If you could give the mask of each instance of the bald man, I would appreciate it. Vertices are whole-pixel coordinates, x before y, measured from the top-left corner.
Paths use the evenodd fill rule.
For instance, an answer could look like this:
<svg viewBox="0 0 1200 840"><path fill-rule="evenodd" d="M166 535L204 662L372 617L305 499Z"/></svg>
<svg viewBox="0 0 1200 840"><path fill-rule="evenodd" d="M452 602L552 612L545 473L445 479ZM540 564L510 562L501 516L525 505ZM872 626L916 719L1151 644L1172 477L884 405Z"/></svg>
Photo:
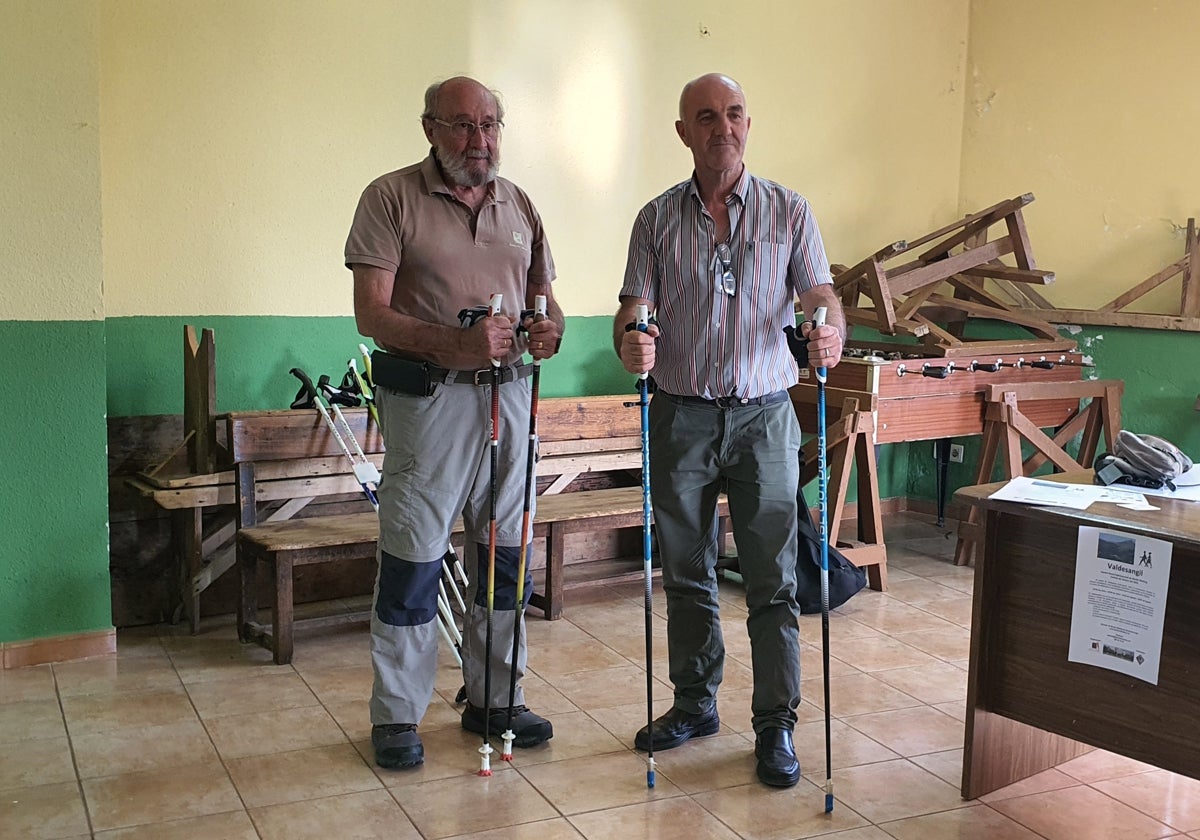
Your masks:
<svg viewBox="0 0 1200 840"><path fill-rule="evenodd" d="M376 764L390 768L416 767L425 755L417 728L433 695L437 662L437 597L443 557L456 519L464 518L468 563L474 557L462 654L467 703L461 726L470 731L500 733L506 729L512 666L530 394L523 352L544 360L558 352L564 317L553 296L554 265L540 216L525 192L498 175L504 111L497 95L474 79L458 77L428 87L421 123L432 150L423 161L377 178L363 191L345 248L345 263L354 276L354 308L358 329L382 349L373 368L386 452L379 492L380 514L379 566L371 631L374 682L370 710ZM489 425L493 358L501 360L497 533L492 658L485 663L486 593L490 499ZM521 680L527 661L524 632L520 633L513 729L516 747L532 747L553 737L552 724L526 708ZM502 312L462 328L458 313L487 303L494 292L503 294ZM532 310L538 295L547 297L548 319L525 319L523 335L515 331L522 309ZM485 669L491 667L490 697L485 697ZM527 570L524 595L533 593Z"/></svg>
<svg viewBox="0 0 1200 840"><path fill-rule="evenodd" d="M832 367L840 358L845 326L816 221L806 200L791 190L750 174L742 162L751 123L742 87L727 75L709 74L689 82L682 91L676 132L693 157L693 175L644 206L634 224L614 331L614 347L629 373L651 372L658 387L650 407L651 485L667 603L670 676L675 691L672 709L635 734L636 747L661 751L719 731L716 693L722 679L724 652L716 584L718 494L727 493L740 570L745 580L754 685L752 708L758 778L767 785L790 788L801 776L792 740L799 695L800 667L796 576L799 425L787 393L798 374L782 328L795 324L794 303L797 296L806 314L827 307L827 325L802 324L812 365ZM639 303L655 313L657 324L644 333L629 329Z"/></svg>

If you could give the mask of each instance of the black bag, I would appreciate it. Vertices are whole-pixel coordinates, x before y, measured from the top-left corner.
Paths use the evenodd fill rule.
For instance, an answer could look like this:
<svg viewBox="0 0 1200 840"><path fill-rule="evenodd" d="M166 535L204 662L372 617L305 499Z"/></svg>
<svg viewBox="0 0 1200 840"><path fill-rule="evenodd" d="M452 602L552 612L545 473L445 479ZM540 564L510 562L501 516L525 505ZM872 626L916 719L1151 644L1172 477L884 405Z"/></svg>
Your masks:
<svg viewBox="0 0 1200 840"><path fill-rule="evenodd" d="M819 535L809 514L807 504L801 495L798 522L798 542L796 575L797 579L797 601L803 614L821 613L821 544ZM838 608L866 585L866 573L851 562L831 544L828 552L829 609Z"/></svg>

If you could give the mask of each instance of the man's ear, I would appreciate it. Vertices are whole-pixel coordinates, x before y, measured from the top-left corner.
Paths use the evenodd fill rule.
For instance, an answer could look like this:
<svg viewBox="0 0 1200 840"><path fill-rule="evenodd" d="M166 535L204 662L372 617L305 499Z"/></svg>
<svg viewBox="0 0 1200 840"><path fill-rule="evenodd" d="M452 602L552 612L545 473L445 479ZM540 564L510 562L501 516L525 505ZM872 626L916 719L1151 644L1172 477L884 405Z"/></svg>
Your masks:
<svg viewBox="0 0 1200 840"><path fill-rule="evenodd" d="M691 148L686 137L685 128L685 123L681 120L677 120L675 123L675 128L679 137L686 147Z"/></svg>
<svg viewBox="0 0 1200 840"><path fill-rule="evenodd" d="M423 117L421 119L423 130L428 142L432 145L435 145L432 136L434 125L433 121L427 118Z"/></svg>

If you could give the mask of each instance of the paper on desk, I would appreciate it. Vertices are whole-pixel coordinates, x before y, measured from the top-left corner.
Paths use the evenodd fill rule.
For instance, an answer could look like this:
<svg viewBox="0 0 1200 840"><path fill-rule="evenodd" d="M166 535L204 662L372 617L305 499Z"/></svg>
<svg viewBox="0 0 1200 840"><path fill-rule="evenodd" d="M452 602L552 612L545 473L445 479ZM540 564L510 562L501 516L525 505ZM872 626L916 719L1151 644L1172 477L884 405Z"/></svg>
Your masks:
<svg viewBox="0 0 1200 840"><path fill-rule="evenodd" d="M999 490L992 494L989 498L1020 503L1057 506L1080 510L1087 509L1094 501L1110 502L1126 506L1137 506L1132 509L1151 509L1141 493L1095 485L1071 484L1051 481L1043 478L1015 477Z"/></svg>

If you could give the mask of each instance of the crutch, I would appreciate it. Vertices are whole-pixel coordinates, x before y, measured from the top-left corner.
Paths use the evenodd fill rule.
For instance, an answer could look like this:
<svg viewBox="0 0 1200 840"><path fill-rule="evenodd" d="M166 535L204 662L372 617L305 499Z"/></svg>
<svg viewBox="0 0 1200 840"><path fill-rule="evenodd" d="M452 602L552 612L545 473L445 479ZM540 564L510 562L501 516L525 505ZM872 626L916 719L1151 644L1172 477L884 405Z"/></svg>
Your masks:
<svg viewBox="0 0 1200 840"><path fill-rule="evenodd" d="M829 583L828 561L829 553L826 437L826 389L827 367L816 367L817 399L818 492L821 553L821 575L822 640L826 767L825 796L825 813L832 812L834 805L832 772L829 656ZM814 328L825 325L827 307L816 307L813 317Z"/></svg>
<svg viewBox="0 0 1200 840"><path fill-rule="evenodd" d="M517 572L512 658L506 729L503 735L502 760L512 761L512 750L515 737L512 728L516 692L517 666L524 609L524 584L533 537L531 512L535 486L535 467L538 445L537 424L540 382L541 359L534 358L531 384L530 413L523 509L521 554ZM535 299L535 309L533 317L536 322L546 319L546 296L538 295Z"/></svg>
<svg viewBox="0 0 1200 840"><path fill-rule="evenodd" d="M491 776L490 756L493 751L489 743L491 702L491 671L493 640L495 577L495 560L497 544L498 449L499 440L501 364L499 358L492 358L492 372L490 438L490 489L489 536L486 593L485 668L484 675L484 725L483 742L478 751L481 756L480 776ZM503 294L493 294L489 306L489 317L499 314L502 304Z"/></svg>

